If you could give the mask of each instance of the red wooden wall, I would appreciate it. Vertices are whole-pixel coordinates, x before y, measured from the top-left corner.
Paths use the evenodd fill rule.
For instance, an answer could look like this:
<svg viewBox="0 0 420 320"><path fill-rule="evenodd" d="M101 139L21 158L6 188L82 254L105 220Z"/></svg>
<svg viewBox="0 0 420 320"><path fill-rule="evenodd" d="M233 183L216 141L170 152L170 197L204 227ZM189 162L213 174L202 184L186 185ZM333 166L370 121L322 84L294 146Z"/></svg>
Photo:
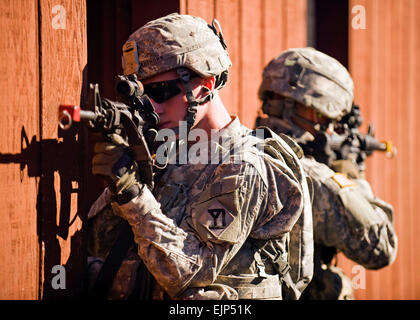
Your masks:
<svg viewBox="0 0 420 320"><path fill-rule="evenodd" d="M418 271L420 263L419 249L420 245L420 218L416 201L420 198L420 174L418 168L420 153L420 141L418 133L418 126L420 122L420 112L417 107L420 100L420 63L418 57L420 46L420 19L420 2L416 0L350 0L349 40L349 58L350 70L355 83L355 101L361 105L363 115L367 124L368 120L375 124L377 137L383 139L391 139L398 149L398 155L390 161L382 154L376 154L367 162L367 176L376 194L392 204L395 209L395 221L397 233L399 238L397 259L393 265L382 270L366 272L366 290L357 289L357 299L420 299L420 275ZM366 11L366 29L352 29L352 20L357 14L351 14L354 5L363 5ZM346 262L345 267L350 271L354 263Z"/></svg>
<svg viewBox="0 0 420 320"><path fill-rule="evenodd" d="M87 60L86 23L86 5L84 0L65 0L59 1L65 11L60 19L55 18L59 13L52 8L58 3L51 0L10 0L0 2L0 62L2 73L0 80L1 115L0 120L0 203L0 299L28 299L70 297L78 294L83 267L83 258L82 234L84 194L84 163L83 144L83 130L78 136L74 132L58 132L57 112L59 103L80 104ZM53 265L63 265L66 269L66 290L54 290L51 285Z"/></svg>
<svg viewBox="0 0 420 320"><path fill-rule="evenodd" d="M22 155L21 143L22 131L26 132L29 138L39 139L39 112L38 43L38 32L37 7L34 1L11 1L0 3L0 28L1 32L0 41L0 67L2 74L0 81L0 108L2 115L0 122L0 173L1 180L0 189L1 206L0 227L0 299L33 299L38 297L38 248L36 214L37 182L36 177L29 177L26 168L22 170L21 163L27 159ZM38 157L40 152L34 151L34 156ZM34 167L40 164L34 163Z"/></svg>
<svg viewBox="0 0 420 320"><path fill-rule="evenodd" d="M55 29L52 22L57 15L52 9L57 3L51 0L5 0L0 3L0 61L3 75L0 79L0 96L2 116L0 120L0 174L2 181L0 189L1 210L0 223L0 299L52 299L76 296L80 293L80 285L84 264L83 225L86 211L102 187L88 172L90 152L86 142L87 136L84 130L65 132L57 130L57 108L60 103L83 104L88 82L99 82L103 96L114 98L113 78L121 72L120 62L121 47L129 34L148 21L172 12L188 13L203 16L209 23L214 16L220 20L233 62L228 85L221 94L231 113L239 115L245 124L252 128L259 104L256 94L264 65L273 57L288 47L306 45L306 0L248 0L234 1L220 0L210 1L162 0L157 2L128 0L106 1L63 0L59 3L66 11L66 29ZM50 286L53 275L51 270L54 265L64 265L67 272L66 291L55 290ZM88 60L89 70L85 69Z"/></svg>
<svg viewBox="0 0 420 320"><path fill-rule="evenodd" d="M244 124L252 127L259 105L257 91L264 65L285 48L306 46L306 0L186 0L142 1L128 0L108 1L60 0L66 11L66 30L52 28L54 0L5 0L0 3L0 64L2 72L0 79L0 99L2 115L0 119L0 201L0 299L29 299L66 297L77 295L83 268L83 226L85 210L93 200L87 194L95 194L94 182L88 181L90 188L87 193L85 179L88 175L85 161L88 156L84 131L62 132L57 130L57 108L60 103L81 103L87 81L100 82L104 95L113 98L113 77L121 72L120 65L121 46L130 33L151 19L176 11L201 16L210 22L214 16L220 21L233 64L228 85L220 93L230 112L240 116ZM376 194L394 205L397 231L399 236L399 251L395 265L379 271L366 271L366 289L359 289L356 293L358 299L420 299L420 275L416 271L420 262L417 252L420 220L415 214L420 180L416 168L419 146L416 130L420 115L415 104L420 98L418 90L420 67L416 54L420 48L417 17L420 13L420 3L416 0L350 0L349 33L349 65L355 84L356 102L360 104L365 121L376 123L376 137L392 140L399 149L396 159L388 160L381 154L374 155L368 162L368 178ZM68 291L62 292L51 289L51 267L57 264L66 265ZM352 30L352 6L362 4L366 10L366 30ZM340 257L340 263L351 277L353 264ZM85 69L89 52L89 75Z"/></svg>

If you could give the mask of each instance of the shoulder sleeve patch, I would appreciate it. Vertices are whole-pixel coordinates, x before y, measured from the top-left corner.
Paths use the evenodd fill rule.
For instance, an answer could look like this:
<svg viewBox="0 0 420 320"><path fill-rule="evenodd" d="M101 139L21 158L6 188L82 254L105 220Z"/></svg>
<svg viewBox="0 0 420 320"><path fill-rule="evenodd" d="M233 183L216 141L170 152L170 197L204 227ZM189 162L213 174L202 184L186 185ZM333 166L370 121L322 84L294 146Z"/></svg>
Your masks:
<svg viewBox="0 0 420 320"><path fill-rule="evenodd" d="M207 229L207 231L211 233L213 237L222 240L226 240L231 242L229 234L231 233L228 231L235 227L235 216L224 206L217 200L213 200L199 217L198 220L203 227Z"/></svg>
<svg viewBox="0 0 420 320"><path fill-rule="evenodd" d="M227 176L207 186L200 195L196 202L191 205L191 213L187 220L190 225L197 233L203 242L211 241L217 243L237 243L241 228L241 189L245 184L241 176L235 175Z"/></svg>
<svg viewBox="0 0 420 320"><path fill-rule="evenodd" d="M356 183L349 179L348 179L346 175L341 173L334 173L334 174L332 177L332 178L340 187L341 188L352 187L356 187L357 185Z"/></svg>
<svg viewBox="0 0 420 320"><path fill-rule="evenodd" d="M218 197L197 205L193 208L190 222L202 240L206 241L236 243L238 240L238 236L240 232L240 216L236 210L225 204L223 204L228 197L226 196Z"/></svg>

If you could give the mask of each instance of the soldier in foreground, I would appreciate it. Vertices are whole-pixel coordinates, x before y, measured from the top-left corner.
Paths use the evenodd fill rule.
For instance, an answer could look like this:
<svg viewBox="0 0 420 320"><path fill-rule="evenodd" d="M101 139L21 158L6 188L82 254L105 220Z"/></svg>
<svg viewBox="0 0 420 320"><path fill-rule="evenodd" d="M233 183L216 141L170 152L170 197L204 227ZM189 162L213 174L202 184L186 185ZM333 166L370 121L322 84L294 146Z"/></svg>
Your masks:
<svg viewBox="0 0 420 320"><path fill-rule="evenodd" d="M330 167L320 161L329 157L316 150L317 158L308 154L309 146L320 133L334 135L334 124L351 110L353 98L353 82L347 70L336 60L312 48L298 48L285 51L270 62L264 70L262 83L259 89L259 98L263 101L262 112L266 115L257 118L257 126L267 126L276 132L290 135L300 144L305 152L305 156L301 161L307 175L311 178L314 192L312 209L313 215L315 250L315 267L313 280L304 293L302 298L311 299L354 299L352 283L342 270L331 262L339 250L350 259L369 269L378 269L389 265L395 260L397 249L397 237L394 230L392 206L374 196L367 181L362 178L362 173L353 160L337 160L329 162Z"/></svg>
<svg viewBox="0 0 420 320"><path fill-rule="evenodd" d="M272 139L271 155L256 146L265 142L239 123L239 119L229 115L218 93L227 81L228 69L231 64L220 28L216 22L211 26L200 18L186 15L172 14L148 23L131 35L124 47L123 67L125 75L136 74L153 104L160 119L158 130L173 130L177 140L175 153L167 152L177 159L155 174L154 188L147 187L139 177L136 163L130 160L128 147L122 137L114 134L105 142L96 144L92 173L107 177L111 184L93 205L89 213L90 223L90 256L90 281L95 294L102 287L101 297L112 299L282 299L282 291L297 298L310 280L312 271L313 244L308 244L304 249L298 248L292 262L289 258L290 234L297 221L302 222L302 215L310 216L300 229L312 238L312 218L308 188L302 166L292 148L299 150L298 146L277 136ZM123 233L133 232L134 241L120 263L102 262L121 241L121 228ZM200 156L209 153L208 161L192 161L190 151L201 144ZM184 128L191 135L201 131L200 141L181 141ZM107 264L119 270L111 280L103 275ZM298 272L290 269L290 264L295 265L296 259L308 261ZM97 283L96 277L112 282L110 288ZM216 131L219 137L205 140ZM187 153L189 157L186 163L180 161ZM129 225L128 231L122 227L126 221ZM188 152L179 151L187 144Z"/></svg>

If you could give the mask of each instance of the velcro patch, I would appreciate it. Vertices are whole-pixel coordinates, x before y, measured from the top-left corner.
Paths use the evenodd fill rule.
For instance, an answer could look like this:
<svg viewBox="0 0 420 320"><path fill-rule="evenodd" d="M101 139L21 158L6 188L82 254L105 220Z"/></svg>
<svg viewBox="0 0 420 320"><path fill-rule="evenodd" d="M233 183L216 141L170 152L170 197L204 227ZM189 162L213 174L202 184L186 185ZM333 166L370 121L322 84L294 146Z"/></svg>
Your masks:
<svg viewBox="0 0 420 320"><path fill-rule="evenodd" d="M226 229L232 222L234 219L233 215L218 201L214 200L207 209L207 214L204 214L199 217L198 220L202 226L206 227L208 231L212 234L218 239Z"/></svg>
<svg viewBox="0 0 420 320"><path fill-rule="evenodd" d="M339 188L353 187L357 186L357 184L351 180L347 178L348 177L344 174L340 173L334 173L334 174L332 177L335 182L341 187Z"/></svg>
<svg viewBox="0 0 420 320"><path fill-rule="evenodd" d="M128 75L133 74L137 72L140 66L138 58L137 47L137 45L135 41L127 41L123 46L123 48L122 67L124 71L124 75Z"/></svg>
<svg viewBox="0 0 420 320"><path fill-rule="evenodd" d="M240 217L229 209L217 199L213 199L209 201L198 205L193 208L190 222L202 240L205 241L221 242L236 243L238 240L238 236L240 232Z"/></svg>

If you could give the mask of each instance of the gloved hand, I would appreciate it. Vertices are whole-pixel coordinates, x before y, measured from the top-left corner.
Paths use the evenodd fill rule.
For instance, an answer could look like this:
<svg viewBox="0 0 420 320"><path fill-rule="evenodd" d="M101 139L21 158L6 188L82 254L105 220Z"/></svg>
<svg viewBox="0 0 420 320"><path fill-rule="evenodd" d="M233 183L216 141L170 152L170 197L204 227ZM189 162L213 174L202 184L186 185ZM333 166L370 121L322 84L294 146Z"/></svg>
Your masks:
<svg viewBox="0 0 420 320"><path fill-rule="evenodd" d="M354 179L359 179L360 177L360 172L358 167L353 161L349 160L336 160L331 162L331 169L336 172L342 173L347 175L349 178Z"/></svg>
<svg viewBox="0 0 420 320"><path fill-rule="evenodd" d="M106 136L106 142L97 142L94 147L95 154L92 160L92 172L93 174L102 176L108 182L110 190L118 203L123 204L129 201L139 194L143 186L140 180L137 163L133 159L131 152L127 144L122 137L116 134L110 134Z"/></svg>

